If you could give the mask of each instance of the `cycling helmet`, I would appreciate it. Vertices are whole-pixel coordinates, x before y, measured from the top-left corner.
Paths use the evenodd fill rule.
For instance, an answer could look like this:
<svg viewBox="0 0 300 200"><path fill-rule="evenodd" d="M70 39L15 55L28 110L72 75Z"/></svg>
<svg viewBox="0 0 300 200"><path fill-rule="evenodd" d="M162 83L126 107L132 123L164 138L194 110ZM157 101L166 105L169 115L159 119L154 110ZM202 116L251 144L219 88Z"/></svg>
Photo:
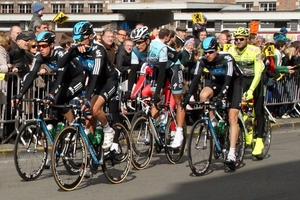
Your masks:
<svg viewBox="0 0 300 200"><path fill-rule="evenodd" d="M242 27L240 27L236 29L233 33L233 35L234 37L239 36L243 36L248 37L249 36L249 32L246 28Z"/></svg>
<svg viewBox="0 0 300 200"><path fill-rule="evenodd" d="M90 22L86 21L81 21L79 22L74 25L73 32L73 39L76 40L77 40L83 37L83 36L89 36L90 34L94 34L93 27L93 26ZM86 38L88 37L84 37Z"/></svg>
<svg viewBox="0 0 300 200"><path fill-rule="evenodd" d="M55 34L51 32L47 31L42 31L44 32L39 33L36 38L36 40L38 43L41 42L47 42L48 44L56 42L55 41Z"/></svg>
<svg viewBox="0 0 300 200"><path fill-rule="evenodd" d="M140 40L144 40L150 38L150 34L148 30L148 27L146 26L142 26L144 27L137 28L132 31L130 35L131 40L135 42L135 41Z"/></svg>
<svg viewBox="0 0 300 200"><path fill-rule="evenodd" d="M208 37L204 39L202 43L202 47L203 51L213 51L217 50L218 44L217 39L214 37Z"/></svg>

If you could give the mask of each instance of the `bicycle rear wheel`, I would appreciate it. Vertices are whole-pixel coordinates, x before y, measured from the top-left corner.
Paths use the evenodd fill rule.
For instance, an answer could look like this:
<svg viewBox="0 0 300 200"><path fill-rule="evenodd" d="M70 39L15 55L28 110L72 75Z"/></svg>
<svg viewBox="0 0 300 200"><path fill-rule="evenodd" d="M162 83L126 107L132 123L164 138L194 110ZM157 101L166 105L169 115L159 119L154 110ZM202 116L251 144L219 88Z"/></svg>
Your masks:
<svg viewBox="0 0 300 200"><path fill-rule="evenodd" d="M102 169L107 179L112 183L121 183L127 176L130 170L131 156L131 146L129 136L127 129L123 125L119 123L115 123L112 128L116 131L117 129L120 134L119 133L118 141L117 143L119 147L118 146L118 151L114 153L115 154L107 157L104 156L104 162L102 166Z"/></svg>
<svg viewBox="0 0 300 200"><path fill-rule="evenodd" d="M48 154L48 144L47 139L45 134L42 130L38 122L29 122L25 124L21 127L18 135L17 135L14 147L14 161L16 169L18 173L22 179L28 181L37 179L42 173L44 169L44 166L46 162Z"/></svg>
<svg viewBox="0 0 300 200"><path fill-rule="evenodd" d="M83 179L86 170L87 162L87 151L85 142L81 135L77 131L75 127L66 127L58 134L55 140L52 151L52 171L54 176L54 180L60 188L66 191L71 191L77 188Z"/></svg>
<svg viewBox="0 0 300 200"><path fill-rule="evenodd" d="M187 132L186 124L184 124L183 129L183 140L182 145L178 148L174 149L169 147L167 147L171 144L172 140L173 131L177 131L173 129L175 128L176 130L176 120L172 118L170 118L167 123L166 125L165 140L165 145L166 145L165 149L165 153L167 158L170 163L174 164L179 162L182 157L184 153L186 142L186 130Z"/></svg>
<svg viewBox="0 0 300 200"><path fill-rule="evenodd" d="M255 156L258 160L260 160L264 158L267 154L270 148L272 136L271 125L271 123L268 117L269 116L265 114L264 116L265 122L264 128L263 137L264 148L261 155Z"/></svg>
<svg viewBox="0 0 300 200"><path fill-rule="evenodd" d="M132 163L135 168L139 170L141 170L147 167L150 162L153 155L154 145L154 140L153 135L151 131L149 123L150 123L146 117L140 116L142 117L137 118L133 124L130 133L130 138L132 150Z"/></svg>
<svg viewBox="0 0 300 200"><path fill-rule="evenodd" d="M191 129L191 130L188 141L188 159L190 168L195 175L198 176L204 175L205 173L208 169L210 165L212 157L213 147L213 139L211 136L210 130L209 130L205 120L204 119L200 119L194 123Z"/></svg>

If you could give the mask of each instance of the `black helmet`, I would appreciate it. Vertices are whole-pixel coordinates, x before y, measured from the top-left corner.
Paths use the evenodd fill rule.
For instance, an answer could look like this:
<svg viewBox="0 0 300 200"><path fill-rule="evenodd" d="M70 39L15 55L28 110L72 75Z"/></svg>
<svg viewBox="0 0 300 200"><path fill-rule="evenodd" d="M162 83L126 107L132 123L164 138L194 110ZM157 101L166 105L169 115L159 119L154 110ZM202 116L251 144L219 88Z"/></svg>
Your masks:
<svg viewBox="0 0 300 200"><path fill-rule="evenodd" d="M214 37L208 37L204 39L202 43L202 47L203 51L216 50L217 50L218 44L217 39Z"/></svg>
<svg viewBox="0 0 300 200"><path fill-rule="evenodd" d="M83 36L90 35L90 34L94 34L93 27L93 26L90 22L86 21L81 21L77 23L76 23L73 29L73 39L76 40L77 40Z"/></svg>
<svg viewBox="0 0 300 200"><path fill-rule="evenodd" d="M50 43L54 43L55 41L55 34L49 31L44 31L40 33L39 33L36 38L36 40L38 43L41 42L46 42L50 44Z"/></svg>

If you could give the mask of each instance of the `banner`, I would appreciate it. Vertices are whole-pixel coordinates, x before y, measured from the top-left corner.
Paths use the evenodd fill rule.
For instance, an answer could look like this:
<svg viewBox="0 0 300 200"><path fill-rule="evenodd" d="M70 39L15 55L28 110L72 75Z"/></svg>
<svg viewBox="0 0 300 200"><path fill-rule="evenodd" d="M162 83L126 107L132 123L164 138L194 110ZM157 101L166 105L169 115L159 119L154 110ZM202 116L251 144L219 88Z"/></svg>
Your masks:
<svg viewBox="0 0 300 200"><path fill-rule="evenodd" d="M197 23L204 23L205 21L203 17L201 12L197 13L195 13L191 14L192 20L194 24Z"/></svg>

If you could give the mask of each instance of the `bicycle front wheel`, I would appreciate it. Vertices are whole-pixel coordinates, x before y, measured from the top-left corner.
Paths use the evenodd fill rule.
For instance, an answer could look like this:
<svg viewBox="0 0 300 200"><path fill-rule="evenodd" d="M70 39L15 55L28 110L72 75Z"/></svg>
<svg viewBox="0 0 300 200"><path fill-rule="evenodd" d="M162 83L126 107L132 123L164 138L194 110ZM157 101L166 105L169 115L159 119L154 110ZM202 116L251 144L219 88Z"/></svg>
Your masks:
<svg viewBox="0 0 300 200"><path fill-rule="evenodd" d="M198 176L204 175L205 173L208 169L210 165L212 157L213 143L213 138L211 137L210 130L209 130L205 120L204 119L200 119L194 123L191 129L191 130L188 141L188 159L190 168L195 175Z"/></svg>
<svg viewBox="0 0 300 200"><path fill-rule="evenodd" d="M44 169L44 166L46 162L48 154L48 144L47 139L45 134L42 130L38 122L28 122L21 127L19 133L16 138L14 146L14 161L16 169L18 173L22 179L28 181L37 179L42 173Z"/></svg>
<svg viewBox="0 0 300 200"><path fill-rule="evenodd" d="M151 131L149 123L150 123L146 117L140 116L142 117L137 118L133 124L130 132L130 136L132 151L132 163L135 168L139 170L141 170L147 167L150 162L153 155L154 145L154 140L153 135Z"/></svg>
<svg viewBox="0 0 300 200"><path fill-rule="evenodd" d="M175 134L176 130L176 120L172 118L170 118L167 123L166 125L165 140L166 147L165 148L165 153L167 158L170 163L174 164L179 162L182 157L184 153L186 142L186 133L187 129L186 128L186 124L184 124L183 129L183 140L182 145L178 148L174 149L167 146L171 145L172 139L173 138L174 138L173 134Z"/></svg>
<svg viewBox="0 0 300 200"><path fill-rule="evenodd" d="M55 181L60 188L66 191L71 191L77 188L83 179L86 170L87 162L87 151L85 142L81 135L77 131L75 127L65 127L57 136L54 143L52 151L52 157L51 161L52 170L54 177Z"/></svg>
<svg viewBox="0 0 300 200"><path fill-rule="evenodd" d="M131 146L129 136L127 129L123 125L119 123L115 123L113 126L114 131L119 133L118 142L117 141L118 149L113 155L111 155L106 157L104 154L104 162L102 166L102 169L107 179L112 183L121 183L127 176L130 170L131 156Z"/></svg>

